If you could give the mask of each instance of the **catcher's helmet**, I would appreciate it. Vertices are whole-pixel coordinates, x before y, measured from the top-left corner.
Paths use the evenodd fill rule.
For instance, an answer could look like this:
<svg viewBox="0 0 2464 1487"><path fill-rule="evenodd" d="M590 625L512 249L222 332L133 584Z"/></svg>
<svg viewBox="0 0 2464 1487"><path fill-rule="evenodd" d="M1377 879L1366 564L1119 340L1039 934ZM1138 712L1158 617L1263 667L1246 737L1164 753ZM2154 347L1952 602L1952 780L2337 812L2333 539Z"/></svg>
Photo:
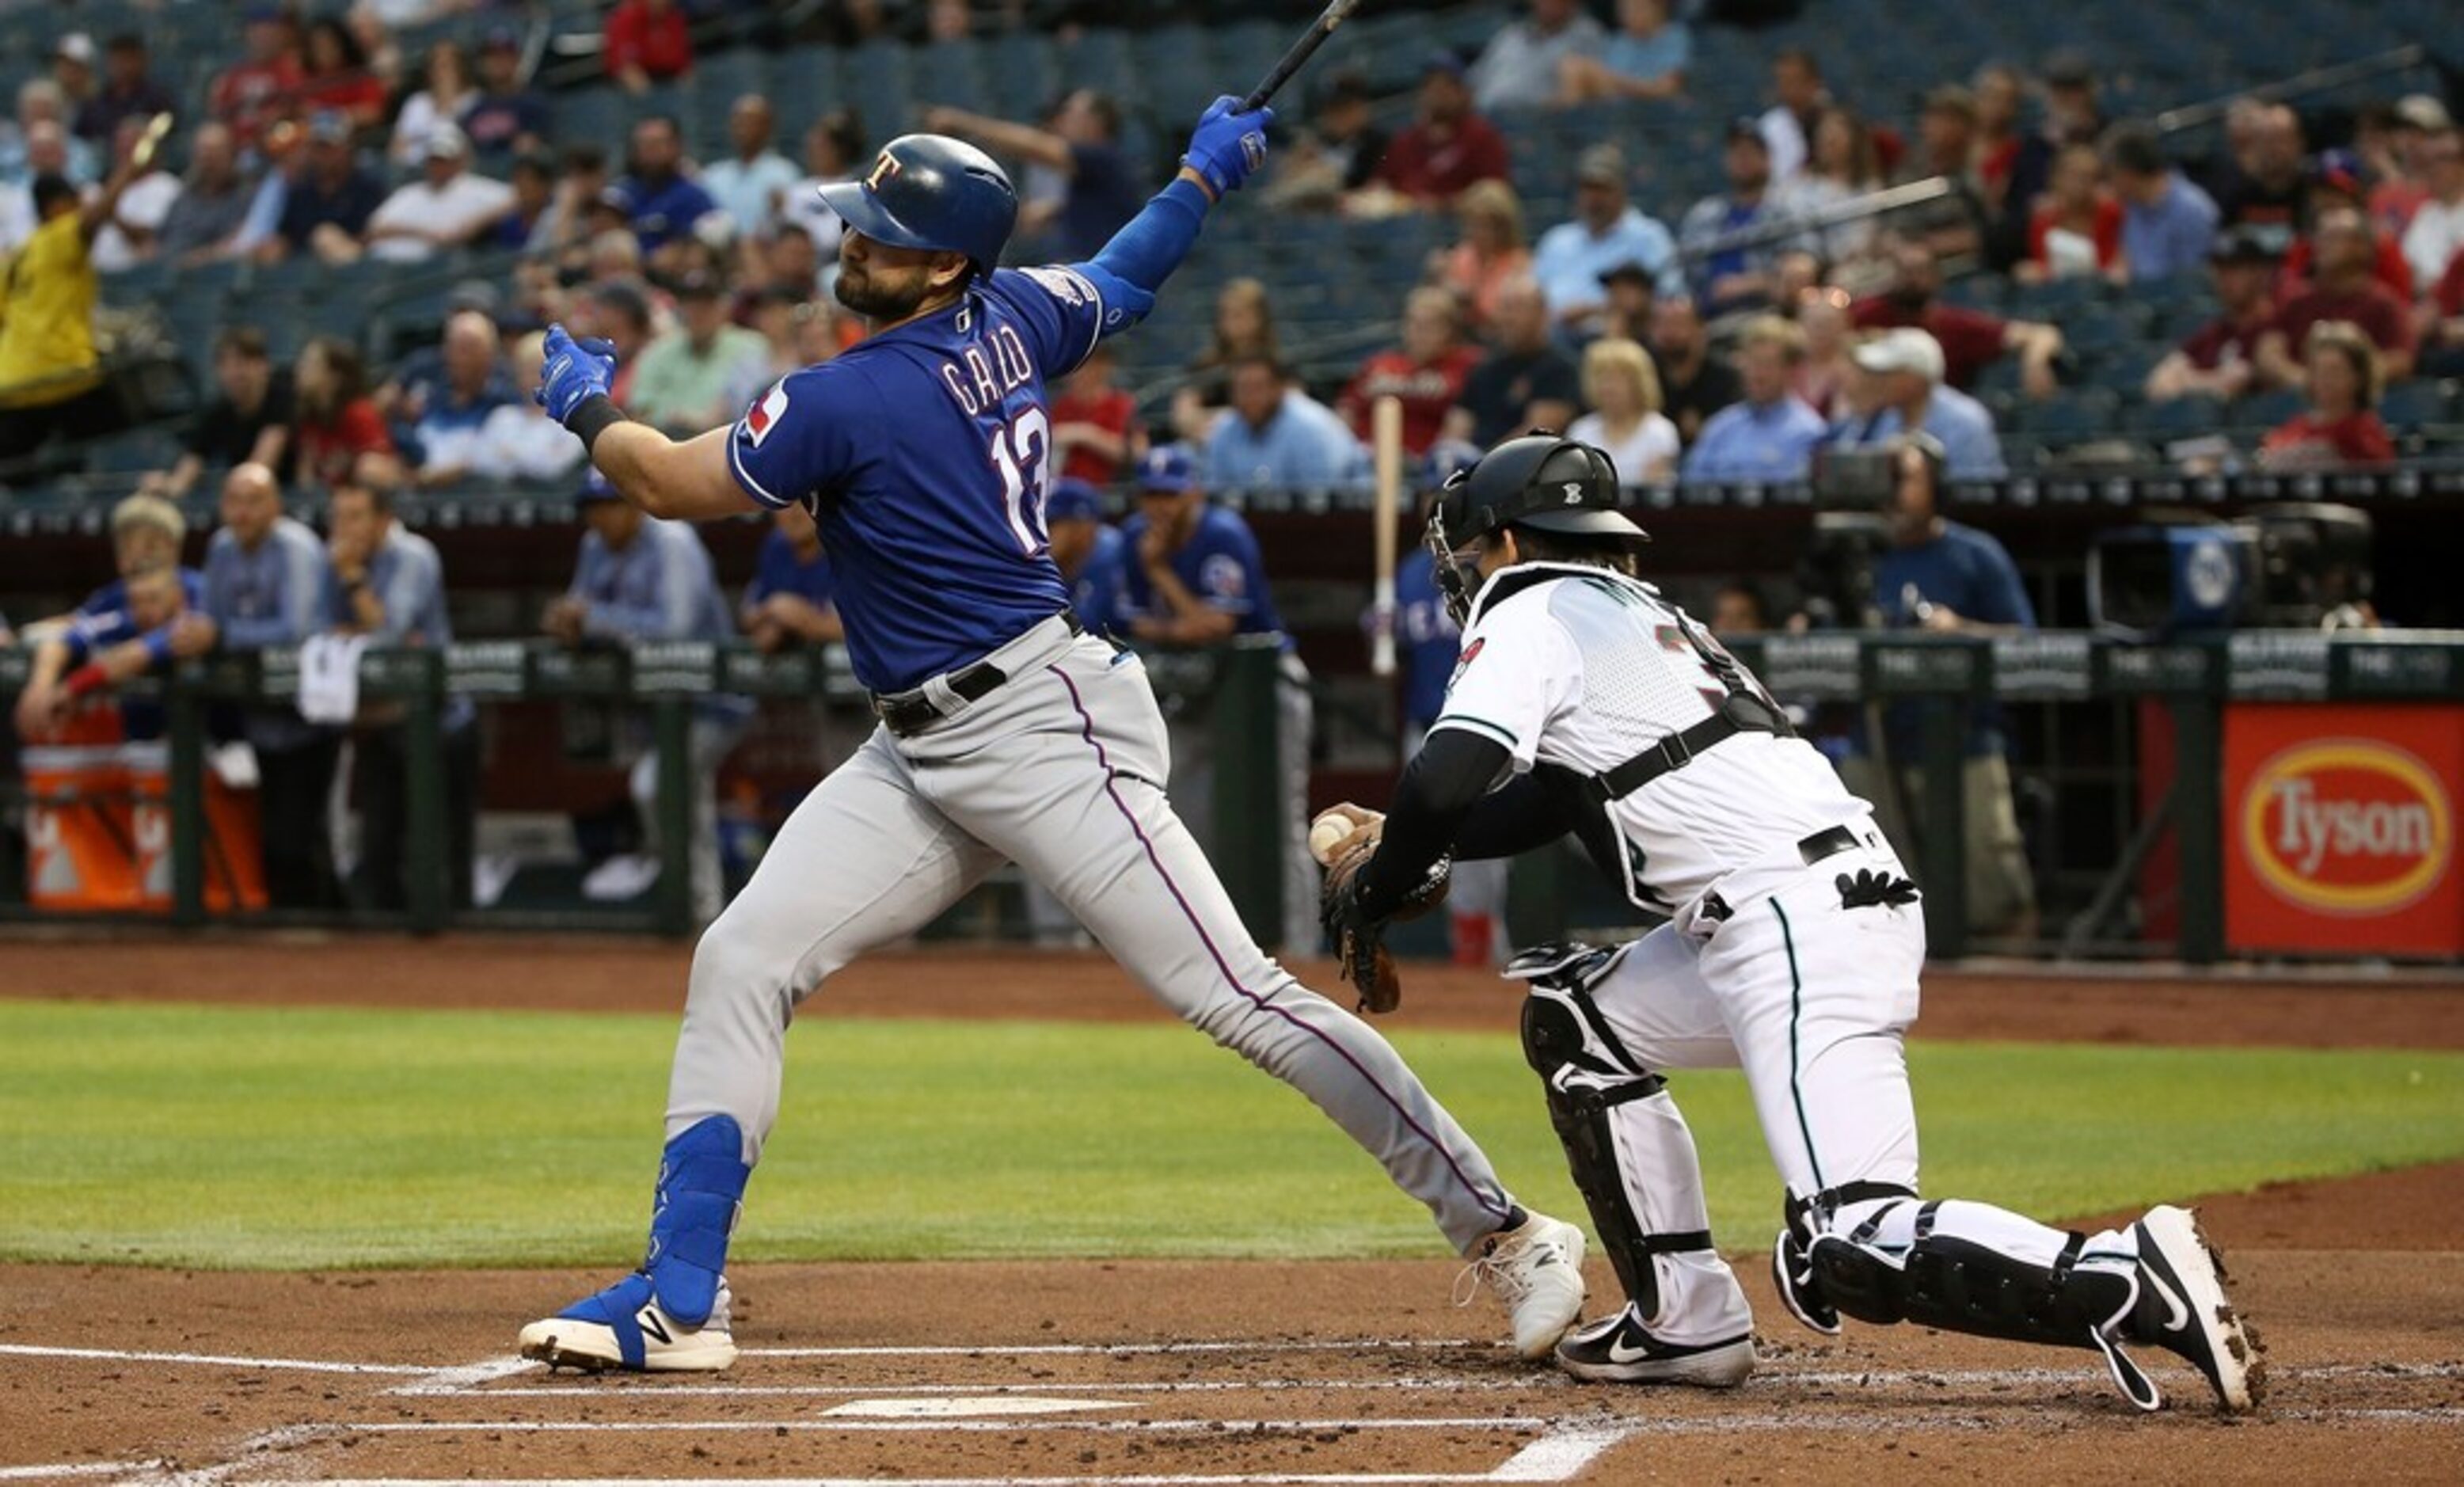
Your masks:
<svg viewBox="0 0 2464 1487"><path fill-rule="evenodd" d="M956 139L934 134L909 134L886 143L864 180L825 184L818 188L821 199L853 230L874 241L895 248L961 252L982 273L994 267L1014 227L1018 207L1015 188L1001 167L981 150Z"/></svg>
<svg viewBox="0 0 2464 1487"><path fill-rule="evenodd" d="M1459 623L1463 622L1479 579L1459 566L1454 554L1465 543L1517 526L1634 549L1650 540L1644 531L1617 510L1618 484L1613 462L1601 448L1550 431L1537 430L1498 445L1469 469L1456 472L1445 483L1431 512L1424 541L1435 561L1440 586Z"/></svg>

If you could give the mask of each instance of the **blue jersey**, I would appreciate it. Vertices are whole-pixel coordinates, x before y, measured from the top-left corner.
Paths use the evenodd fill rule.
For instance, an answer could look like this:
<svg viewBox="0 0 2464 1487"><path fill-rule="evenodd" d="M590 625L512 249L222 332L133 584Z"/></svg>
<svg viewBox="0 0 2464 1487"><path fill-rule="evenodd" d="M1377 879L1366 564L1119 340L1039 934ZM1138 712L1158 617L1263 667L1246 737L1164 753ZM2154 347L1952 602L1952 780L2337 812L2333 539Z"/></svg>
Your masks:
<svg viewBox="0 0 2464 1487"><path fill-rule="evenodd" d="M1423 730L1442 711L1447 689L1460 655L1461 634L1437 586L1433 560L1425 549L1415 549L1400 559L1395 576L1396 643L1403 673L1403 708L1405 719Z"/></svg>
<svg viewBox="0 0 2464 1487"><path fill-rule="evenodd" d="M1085 629L1091 634L1103 634L1118 623L1119 590L1124 579L1127 548L1121 530L1108 525L1098 525L1093 547L1081 570L1070 584L1072 607Z"/></svg>
<svg viewBox="0 0 2464 1487"><path fill-rule="evenodd" d="M1169 567L1193 595L1209 606L1236 616L1236 634L1279 633L1284 630L1270 596L1257 541L1243 520L1229 509L1210 504L1203 508L1194 535L1169 558ZM1117 617L1124 622L1141 617L1169 618L1155 597L1144 570L1133 558L1148 525L1143 514L1130 519L1123 531L1124 552L1132 558L1125 564Z"/></svg>
<svg viewBox="0 0 2464 1487"><path fill-rule="evenodd" d="M1047 551L1042 505L1053 473L1046 383L1075 370L1106 328L1107 310L1093 283L1072 269L995 271L948 308L866 339L834 360L792 373L764 393L735 426L729 444L730 469L748 495L772 508L803 503L816 516L833 564L853 674L873 692L903 690L972 662L1069 606L1069 596Z"/></svg>
<svg viewBox="0 0 2464 1487"><path fill-rule="evenodd" d="M800 559L794 543L784 534L774 530L765 539L758 557L757 573L743 601L748 609L778 594L790 593L803 598L818 609L828 609L833 605L836 586L825 548L818 551L809 562Z"/></svg>
<svg viewBox="0 0 2464 1487"><path fill-rule="evenodd" d="M61 635L73 665L83 664L100 651L141 636L128 611L125 580L117 579L92 593L77 608ZM123 735L133 741L161 737L165 731L165 713L162 703L143 698L125 698L121 705ZM179 573L187 610L202 613L204 609L204 582L201 571L184 566Z"/></svg>

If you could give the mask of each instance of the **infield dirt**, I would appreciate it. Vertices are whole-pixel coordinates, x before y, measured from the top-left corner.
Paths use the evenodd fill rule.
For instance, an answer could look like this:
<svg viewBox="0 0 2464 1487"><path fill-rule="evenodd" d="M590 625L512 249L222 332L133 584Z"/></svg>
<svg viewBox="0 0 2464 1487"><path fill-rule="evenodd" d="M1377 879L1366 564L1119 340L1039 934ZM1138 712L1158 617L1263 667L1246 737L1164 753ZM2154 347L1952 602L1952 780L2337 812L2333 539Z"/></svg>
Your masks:
<svg viewBox="0 0 2464 1487"><path fill-rule="evenodd" d="M504 1363L516 1325L610 1278L567 1272L229 1274L61 1266L0 1266L0 1477L214 1482L357 1478L1199 1480L1854 1481L2464 1481L2464 1163L2210 1198L2203 1214L2271 1347L2272 1407L2246 1420L2214 1416L2198 1379L2151 1356L2174 1407L2151 1418L2123 1404L2091 1353L2023 1348L1898 1327L1821 1339L1785 1321L1756 1259L1739 1262L1762 1323L1763 1370L1742 1390L1717 1394L1580 1385L1496 1346L1493 1306L1448 1306L1446 1261L953 1263L749 1266L735 1274L745 1358L723 1379L587 1379ZM677 946L474 938L430 941L249 939L0 942L7 986L64 996L643 1011L678 1005L687 953ZM2194 1044L2464 1047L2464 985L1942 975L1929 976L1923 1036ZM828 988L833 1014L1141 1017L1157 1016L1116 971L1095 957L914 952L876 958ZM1414 974L1406 1022L1507 1028L1515 1004L1489 976L1430 968Z"/></svg>

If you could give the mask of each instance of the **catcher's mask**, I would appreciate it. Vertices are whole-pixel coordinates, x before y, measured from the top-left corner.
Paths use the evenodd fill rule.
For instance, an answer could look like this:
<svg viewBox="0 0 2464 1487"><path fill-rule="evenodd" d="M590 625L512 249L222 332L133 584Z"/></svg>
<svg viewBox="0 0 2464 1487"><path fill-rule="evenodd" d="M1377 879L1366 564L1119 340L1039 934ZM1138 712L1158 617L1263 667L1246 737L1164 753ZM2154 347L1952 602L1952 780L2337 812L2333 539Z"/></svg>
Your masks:
<svg viewBox="0 0 2464 1487"><path fill-rule="evenodd" d="M1605 539L1632 549L1649 541L1648 534L1617 510L1618 483L1612 460L1602 449L1548 430L1536 430L1500 444L1469 469L1458 471L1445 481L1433 504L1424 538L1446 606L1459 625L1468 623L1471 602L1482 582L1475 563L1460 555L1465 544L1517 526L1563 536Z"/></svg>

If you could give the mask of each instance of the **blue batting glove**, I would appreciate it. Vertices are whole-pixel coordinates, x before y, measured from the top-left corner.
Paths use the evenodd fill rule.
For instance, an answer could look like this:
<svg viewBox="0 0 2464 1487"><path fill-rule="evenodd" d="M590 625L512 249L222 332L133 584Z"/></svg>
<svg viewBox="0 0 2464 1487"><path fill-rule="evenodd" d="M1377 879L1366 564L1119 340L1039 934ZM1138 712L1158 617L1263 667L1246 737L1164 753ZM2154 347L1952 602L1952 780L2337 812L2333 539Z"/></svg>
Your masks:
<svg viewBox="0 0 2464 1487"><path fill-rule="evenodd" d="M605 339L592 339L576 341L560 323L550 326L543 342L543 361L540 383L533 398L561 425L590 397L609 394L617 367L614 345Z"/></svg>
<svg viewBox="0 0 2464 1487"><path fill-rule="evenodd" d="M1218 98L1199 120L1181 164L1199 172L1219 199L1239 187L1265 164L1267 152L1266 130L1275 118L1271 106L1240 113L1240 100L1228 95Z"/></svg>

